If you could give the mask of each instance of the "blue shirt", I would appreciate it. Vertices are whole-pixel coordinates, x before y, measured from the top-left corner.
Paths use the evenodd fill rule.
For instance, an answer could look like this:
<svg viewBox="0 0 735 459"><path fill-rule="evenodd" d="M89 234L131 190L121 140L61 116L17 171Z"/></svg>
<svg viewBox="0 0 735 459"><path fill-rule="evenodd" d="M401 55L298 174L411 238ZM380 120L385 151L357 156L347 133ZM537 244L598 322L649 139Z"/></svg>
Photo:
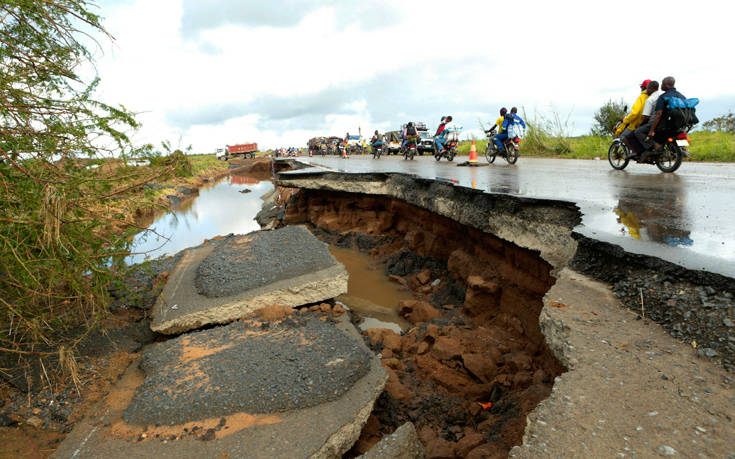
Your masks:
<svg viewBox="0 0 735 459"><path fill-rule="evenodd" d="M667 90L662 94L658 97L654 111L658 112L666 109L667 98L675 97L684 100L686 100L685 96L678 92L676 88L672 87Z"/></svg>
<svg viewBox="0 0 735 459"><path fill-rule="evenodd" d="M524 129L526 129L526 125L523 119L517 114L513 114L513 124L520 124L522 125Z"/></svg>

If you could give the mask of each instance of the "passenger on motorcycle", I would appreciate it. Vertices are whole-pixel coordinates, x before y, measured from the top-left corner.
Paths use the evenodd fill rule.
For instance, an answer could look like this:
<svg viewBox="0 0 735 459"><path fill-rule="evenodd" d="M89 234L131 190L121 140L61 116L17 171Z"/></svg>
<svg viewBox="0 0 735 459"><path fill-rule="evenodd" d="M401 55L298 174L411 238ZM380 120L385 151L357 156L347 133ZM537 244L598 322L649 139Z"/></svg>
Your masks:
<svg viewBox="0 0 735 459"><path fill-rule="evenodd" d="M647 79L640 84L641 93L635 102L629 114L625 118L621 119L621 123L618 128L614 131L615 136L623 135L624 136L635 130L642 122L642 114L645 103L648 97L647 87L651 80Z"/></svg>
<svg viewBox="0 0 735 459"><path fill-rule="evenodd" d="M434 136L435 137L439 136L441 134L445 127L446 123L446 116L443 116L441 119L440 123Z"/></svg>
<svg viewBox="0 0 735 459"><path fill-rule="evenodd" d="M517 108L512 106L511 112L512 118L512 122L509 128L509 137L523 137L524 134L527 127L525 122L517 113Z"/></svg>
<svg viewBox="0 0 735 459"><path fill-rule="evenodd" d="M402 134L402 147L405 148L410 141L418 142L419 137L418 132L416 128L413 123L414 122L409 122L404 130Z"/></svg>
<svg viewBox="0 0 735 459"><path fill-rule="evenodd" d="M446 116L444 119L445 122L443 126L441 126L441 131L437 130L438 134L434 139L437 151L441 153L445 151L446 149L444 145L446 138L448 132L454 132L456 129L454 123L451 121L453 120L452 116Z"/></svg>
<svg viewBox="0 0 735 459"><path fill-rule="evenodd" d="M654 139L655 151L660 151L665 141L670 137L676 134L681 125L677 125L677 120L666 120L663 124L662 121L667 105L667 99L672 98L676 98L687 101L685 96L678 92L675 87L675 78L670 76L663 79L662 86L663 92L658 99L654 109L656 114L647 137Z"/></svg>

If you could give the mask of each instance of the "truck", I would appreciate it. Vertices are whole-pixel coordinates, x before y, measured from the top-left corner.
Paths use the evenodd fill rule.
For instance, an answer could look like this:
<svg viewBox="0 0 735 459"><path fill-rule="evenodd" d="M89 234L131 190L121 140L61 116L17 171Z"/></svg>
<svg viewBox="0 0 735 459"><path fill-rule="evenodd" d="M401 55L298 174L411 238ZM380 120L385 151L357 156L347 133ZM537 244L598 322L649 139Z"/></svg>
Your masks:
<svg viewBox="0 0 735 459"><path fill-rule="evenodd" d="M255 153L258 149L257 143L245 143L243 144L231 145L227 145L224 149L224 153L218 157L218 159L227 161L230 157L255 158Z"/></svg>
<svg viewBox="0 0 735 459"><path fill-rule="evenodd" d="M398 154L400 150L401 144L401 131L389 131L385 133L385 148L388 154Z"/></svg>

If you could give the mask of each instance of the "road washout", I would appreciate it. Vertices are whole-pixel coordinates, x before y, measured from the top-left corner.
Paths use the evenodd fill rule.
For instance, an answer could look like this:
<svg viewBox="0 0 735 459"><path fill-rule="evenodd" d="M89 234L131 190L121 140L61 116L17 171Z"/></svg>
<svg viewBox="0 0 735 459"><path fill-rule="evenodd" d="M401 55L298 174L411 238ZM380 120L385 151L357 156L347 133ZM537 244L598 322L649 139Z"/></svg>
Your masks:
<svg viewBox="0 0 735 459"><path fill-rule="evenodd" d="M354 453L364 453L378 440L406 422L413 422L430 457L441 453L462 458L474 450L477 457L482 454L503 455L521 441L528 413L550 393L554 378L564 370L546 346L538 322L543 296L552 284L551 265L529 250L505 242L496 237L407 204L381 197L362 197L336 192L305 192L301 191L288 202L282 221L284 225L311 223L315 234L329 244L365 250L378 260L393 281L413 292L415 299L401 301L398 306L400 315L413 326L401 334L389 329L369 329L364 333L373 350L379 354L389 376L385 394L380 398Z"/></svg>
<svg viewBox="0 0 735 459"><path fill-rule="evenodd" d="M551 285L560 282L564 287L562 296L554 297L545 289L539 289L544 305L540 315L532 314L532 320L542 325L544 340L559 365L573 371L558 374L556 383L570 381L604 390L604 384L594 369L605 366L610 353L602 352L590 356L579 351L585 346L596 347L588 336L577 337L575 321L580 320L569 304L582 309L575 291L587 291L585 314L615 317L625 328L627 341L636 333L642 338L653 332L661 342L661 351L636 342L636 349L647 349L650 356L637 372L622 371L631 391L645 391L654 404L669 397L670 384L653 388L643 375L654 370L659 355L665 355L681 345L670 338L662 338L647 319L662 323L660 313L675 300L670 297L638 324L624 308L637 309L621 290L627 285L633 285L641 279L653 279L644 293L645 300L655 299L660 286L670 289L682 286L692 291L677 291L677 309L698 311L703 301L714 298L725 306L720 320L726 327L732 308L729 291L735 283L717 274L690 271L659 259L628 254L618 248L615 252L615 268L627 264L615 278L619 285L610 288L617 298L586 287L592 282L581 273L567 274L569 262L579 270L602 279L600 267L610 257L595 241L591 243L571 230L579 223L580 214L571 203L487 194L402 174L384 174L380 173L350 174L308 170L281 174L278 181L279 191L290 198L282 210L281 223L306 222L313 224L315 233L330 233L333 240L351 239L378 260L384 260L390 274L390 254L395 255L396 245L409 250L402 257L425 256L421 251L444 244L449 252L457 247L457 238L479 241L478 246L488 245L482 237L474 237L473 230L502 236L504 245L529 247L537 260L546 261ZM410 336L416 329L398 337L386 332L367 335L376 350L387 349L387 359L383 355L390 377L386 392L363 434L362 450L387 431L399 425L401 419L386 422L385 418L407 416L418 418L417 428L430 453L474 457L496 454L503 455L497 444L487 445L487 440L499 437L469 435L462 446L456 440L465 438L466 430L436 425L430 433L417 405L410 410L401 409L397 400L404 397L392 397L391 389L398 394L396 382L415 390L410 379L421 376L412 362ZM564 383L565 393L552 392L548 403L543 401L535 408L531 407L528 428L519 430L523 439L523 449L512 448L512 456L534 457L572 450L568 435L559 435L543 427L554 420L538 415L544 411L553 416L577 416L579 428L595 413L568 407L577 406L569 401L577 394ZM727 423L724 431L714 429L708 444L708 452L727 451L732 445L726 432L732 431L731 418L720 414L713 404L718 398L732 390L733 379L722 372L721 363L727 365L727 356L721 360L716 357L711 360L702 360L693 365L714 375L714 386L707 387L704 393L695 389L689 392L689 397L665 402L696 420L713 412ZM662 419L657 434L631 441L625 450L654 454L670 451L672 443L681 451L689 451L696 441L685 444L676 436L681 422L673 415ZM451 315L451 310L429 300L439 314L420 306L423 316L418 322L418 346L431 357L436 341L436 329L428 330L430 325ZM613 429L603 435L594 432L591 441L597 454L608 454L621 444L609 436L624 429L620 424L625 416L607 426ZM448 277L460 280L457 291L468 293L482 282L454 272ZM499 272L513 280L512 270L504 270L497 261L490 266L473 266L472 271L483 277L501 267ZM390 250L387 245L369 248L364 240L388 235L399 239ZM612 400L598 400L599 413L614 417L619 408ZM696 333L710 333L711 322L698 322L689 320L686 327ZM635 396L626 412L630 420L647 414L640 412L647 403L638 405ZM621 344L622 356L616 355L623 368L635 368L633 363L621 363L637 356L625 352L632 344ZM458 226L450 234L435 230L445 216ZM600 321L592 320L594 333L608 338L599 341L609 343L608 331L616 327L600 328ZM686 360L698 352L688 345L678 351ZM431 220L417 222L415 216L424 211L431 213ZM392 404L387 416L379 410L387 397ZM471 454L465 447L474 444L487 449ZM431 261L423 259L411 273L415 275ZM556 435L562 440L551 449L545 439L552 440ZM581 454L589 454L590 441L581 449L575 449ZM416 293L428 286L414 283L412 290ZM696 403L703 403L712 408L700 412ZM530 276L517 276L521 284L526 285ZM681 381L694 382L688 370ZM699 357L713 356L711 352L699 350ZM663 359L664 365L680 366L669 359ZM434 385L435 392L454 393ZM443 406L440 417L453 411ZM460 353L455 362L464 362L464 356ZM541 439L535 432L541 431L547 436ZM410 306L402 312L407 315L412 313ZM564 407L577 414L562 413ZM667 367L666 373L676 373L675 369ZM513 262L513 270L523 265ZM512 312L525 315L521 308ZM623 273L637 275L626 279ZM439 272L432 270L431 280ZM400 212L400 208L409 208L408 212ZM411 275L403 281L411 282ZM713 419L702 423L717 422ZM459 313L465 314L464 306Z"/></svg>

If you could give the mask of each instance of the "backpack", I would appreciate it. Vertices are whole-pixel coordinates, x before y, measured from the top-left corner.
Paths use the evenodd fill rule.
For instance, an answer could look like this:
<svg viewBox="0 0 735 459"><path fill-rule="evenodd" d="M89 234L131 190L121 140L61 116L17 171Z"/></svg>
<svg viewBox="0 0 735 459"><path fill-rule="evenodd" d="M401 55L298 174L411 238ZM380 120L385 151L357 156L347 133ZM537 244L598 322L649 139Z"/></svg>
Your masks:
<svg viewBox="0 0 735 459"><path fill-rule="evenodd" d="M682 99L675 97L665 97L665 108L663 115L662 122L667 129L674 130L680 130L684 128L689 129L700 122L696 115L696 107L700 100L696 98Z"/></svg>
<svg viewBox="0 0 735 459"><path fill-rule="evenodd" d="M417 132L415 126L407 126L406 135L409 136L413 136L417 135Z"/></svg>

